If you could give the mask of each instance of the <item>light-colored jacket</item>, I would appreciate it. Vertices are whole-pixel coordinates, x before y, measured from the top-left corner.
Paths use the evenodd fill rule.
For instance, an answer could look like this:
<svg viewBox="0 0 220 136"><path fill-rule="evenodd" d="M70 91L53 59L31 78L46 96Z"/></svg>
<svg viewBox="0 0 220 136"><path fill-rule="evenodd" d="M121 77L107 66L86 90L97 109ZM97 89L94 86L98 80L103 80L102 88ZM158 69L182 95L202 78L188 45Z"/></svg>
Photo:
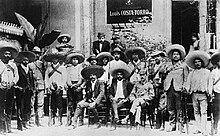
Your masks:
<svg viewBox="0 0 220 136"><path fill-rule="evenodd" d="M166 76L166 77L164 81L164 90L167 91L170 87L172 82L173 82L173 86L176 92L177 91L182 91L183 89L183 87L187 79L187 78L189 71L188 67L185 63L181 62L178 63L174 65L173 66L172 62L166 62L168 63L164 65L164 67L160 72L167 75Z"/></svg>

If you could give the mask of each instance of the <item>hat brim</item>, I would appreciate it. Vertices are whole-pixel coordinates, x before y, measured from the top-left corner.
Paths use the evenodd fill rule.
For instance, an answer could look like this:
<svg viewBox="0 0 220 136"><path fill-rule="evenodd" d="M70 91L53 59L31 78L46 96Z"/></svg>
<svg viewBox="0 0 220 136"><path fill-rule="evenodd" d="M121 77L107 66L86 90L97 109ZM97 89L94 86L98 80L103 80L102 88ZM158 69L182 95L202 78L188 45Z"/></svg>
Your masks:
<svg viewBox="0 0 220 136"><path fill-rule="evenodd" d="M197 59L201 59L203 62L203 67L207 67L209 63L210 59L210 55L207 53L203 51L194 51L190 52L186 57L185 60L187 65L192 68L195 69L195 67L194 60Z"/></svg>
<svg viewBox="0 0 220 136"><path fill-rule="evenodd" d="M211 62L213 65L217 65L217 63L220 59L220 52L218 52L214 53L211 57Z"/></svg>
<svg viewBox="0 0 220 136"><path fill-rule="evenodd" d="M97 58L98 61L102 61L104 57L105 59L106 57L110 60L109 61L113 60L113 56L108 52L102 52L98 54L96 58Z"/></svg>
<svg viewBox="0 0 220 136"><path fill-rule="evenodd" d="M65 58L65 55L62 53L50 53L52 54L47 54L43 56L43 60L48 61L46 62L51 62L55 59L61 60Z"/></svg>
<svg viewBox="0 0 220 136"><path fill-rule="evenodd" d="M124 52L116 50L117 51L113 51L112 50L111 55L114 56L114 55L115 52L119 52L120 54L120 60L124 61L125 63L127 60L127 58L125 54L124 53ZM113 58L114 58L115 57L113 57Z"/></svg>
<svg viewBox="0 0 220 136"><path fill-rule="evenodd" d="M116 78L116 76L118 72L122 72L124 76L124 78L128 78L130 75L131 74L131 70L125 62L121 61L117 62L115 64L113 63L111 63L110 68L110 73L112 77Z"/></svg>
<svg viewBox="0 0 220 136"><path fill-rule="evenodd" d="M67 64L71 63L72 58L75 57L78 59L78 63L80 64L80 63L84 62L85 58L83 54L75 52L73 53L68 54L66 58L66 62Z"/></svg>
<svg viewBox="0 0 220 136"><path fill-rule="evenodd" d="M20 51L18 55L15 59L15 61L19 63L21 63L23 58L23 57L27 57L29 61L29 63L34 61L36 57L36 56L33 52L29 51L22 51L21 53Z"/></svg>
<svg viewBox="0 0 220 136"><path fill-rule="evenodd" d="M104 71L104 70L101 66L95 65L91 65L87 67L83 69L82 68L81 74L84 79L89 79L91 74L93 74L97 76L97 78L99 78L103 75Z"/></svg>
<svg viewBox="0 0 220 136"><path fill-rule="evenodd" d="M163 57L166 57L166 53L162 51L156 51L152 53L151 57L159 56L159 55Z"/></svg>
<svg viewBox="0 0 220 136"><path fill-rule="evenodd" d="M5 51L7 51L11 52L11 58L13 59L17 57L18 55L18 49L17 48L12 46L13 47L7 46L3 47L0 47L0 52L1 56L0 54L1 58L0 56L1 59Z"/></svg>
<svg viewBox="0 0 220 136"><path fill-rule="evenodd" d="M182 45L176 44L172 45L171 45L166 48L167 56L170 60L171 59L173 58L173 51L178 50L180 52L181 58L182 60L184 58L186 54L185 49Z"/></svg>
<svg viewBox="0 0 220 136"><path fill-rule="evenodd" d="M132 48L128 48L125 52L126 57L130 59L131 61L132 59L132 54L134 54L134 53L138 54L139 58L140 59L141 59L145 58L146 54L146 50L142 47L136 47Z"/></svg>
<svg viewBox="0 0 220 136"><path fill-rule="evenodd" d="M63 34L59 36L57 40L60 44L62 41L63 36L64 37L67 37L67 43L71 40L71 36L68 34Z"/></svg>

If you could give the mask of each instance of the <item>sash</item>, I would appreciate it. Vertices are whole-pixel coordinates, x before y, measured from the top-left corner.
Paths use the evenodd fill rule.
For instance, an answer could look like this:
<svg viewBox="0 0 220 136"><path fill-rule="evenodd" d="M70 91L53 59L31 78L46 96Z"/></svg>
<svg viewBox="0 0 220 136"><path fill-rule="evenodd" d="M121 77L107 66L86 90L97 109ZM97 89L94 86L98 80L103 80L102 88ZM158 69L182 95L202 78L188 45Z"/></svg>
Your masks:
<svg viewBox="0 0 220 136"><path fill-rule="evenodd" d="M51 65L52 69L52 71L48 74L49 78L56 72L59 72L57 73L62 74L62 72L58 71L58 69L60 66L61 65L57 65L55 68L53 65Z"/></svg>

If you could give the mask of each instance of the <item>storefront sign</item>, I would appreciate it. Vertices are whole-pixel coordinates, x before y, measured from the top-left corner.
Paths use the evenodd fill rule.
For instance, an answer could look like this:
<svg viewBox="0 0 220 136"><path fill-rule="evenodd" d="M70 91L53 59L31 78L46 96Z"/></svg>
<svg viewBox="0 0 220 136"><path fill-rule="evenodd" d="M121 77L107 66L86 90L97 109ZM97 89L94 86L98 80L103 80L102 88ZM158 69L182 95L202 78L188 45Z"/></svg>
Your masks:
<svg viewBox="0 0 220 136"><path fill-rule="evenodd" d="M107 24L122 23L130 23L133 21L138 21L142 20L143 22L147 20L147 21L151 22L152 18L151 16L152 14L152 0L107 0Z"/></svg>

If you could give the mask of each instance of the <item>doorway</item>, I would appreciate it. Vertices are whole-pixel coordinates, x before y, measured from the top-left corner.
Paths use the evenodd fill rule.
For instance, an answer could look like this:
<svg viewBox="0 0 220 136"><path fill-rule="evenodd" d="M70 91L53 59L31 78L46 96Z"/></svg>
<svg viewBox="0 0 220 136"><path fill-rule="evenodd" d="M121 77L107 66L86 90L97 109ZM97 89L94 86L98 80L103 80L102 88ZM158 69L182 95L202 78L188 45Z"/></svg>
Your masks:
<svg viewBox="0 0 220 136"><path fill-rule="evenodd" d="M189 50L189 49L191 42L191 34L194 33L199 33L199 18L198 1L187 1L181 0L183 1L177 0L176 1L172 1L172 43L175 44L180 44L184 46L187 53Z"/></svg>

